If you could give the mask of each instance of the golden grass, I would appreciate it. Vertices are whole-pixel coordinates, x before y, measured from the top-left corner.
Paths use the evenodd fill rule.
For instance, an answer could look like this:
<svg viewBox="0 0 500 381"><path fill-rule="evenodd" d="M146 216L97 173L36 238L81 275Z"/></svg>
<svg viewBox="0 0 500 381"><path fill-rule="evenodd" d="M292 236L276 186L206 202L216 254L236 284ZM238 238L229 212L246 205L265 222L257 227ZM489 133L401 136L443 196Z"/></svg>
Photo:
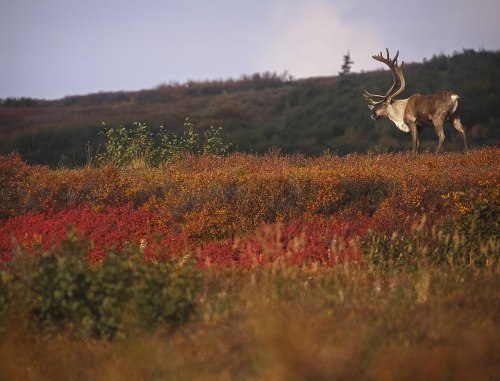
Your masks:
<svg viewBox="0 0 500 381"><path fill-rule="evenodd" d="M68 331L53 337L33 336L22 330L18 322L3 334L0 347L0 379L13 380L259 380L442 380L453 379L496 380L500 374L500 332L498 320L500 313L500 279L494 270L466 270L454 271L447 268L423 268L419 271L383 274L346 268L335 270L273 267L256 271L231 270L211 272L205 277L198 318L174 330L142 331L131 333L127 339L113 342L74 339Z"/></svg>

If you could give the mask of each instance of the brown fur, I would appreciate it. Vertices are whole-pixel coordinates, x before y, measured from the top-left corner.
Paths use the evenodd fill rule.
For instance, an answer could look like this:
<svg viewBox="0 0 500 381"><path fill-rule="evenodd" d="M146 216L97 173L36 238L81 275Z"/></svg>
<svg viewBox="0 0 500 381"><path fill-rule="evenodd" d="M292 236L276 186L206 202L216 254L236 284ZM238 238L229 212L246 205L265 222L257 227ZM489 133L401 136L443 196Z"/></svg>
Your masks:
<svg viewBox="0 0 500 381"><path fill-rule="evenodd" d="M388 117L395 122L399 118L409 130L412 135L413 147L413 151L418 153L421 142L421 135L423 128L430 127L434 127L439 139L435 152L438 153L445 138L443 127L446 121L450 121L454 127L462 136L464 144L464 150L467 151L467 141L465 131L461 123L458 112L458 96L450 92L440 92L428 95L415 94L408 98L403 100L393 100L390 98L374 111L372 116L374 120L383 117ZM406 103L403 114L401 116L402 106L404 101Z"/></svg>

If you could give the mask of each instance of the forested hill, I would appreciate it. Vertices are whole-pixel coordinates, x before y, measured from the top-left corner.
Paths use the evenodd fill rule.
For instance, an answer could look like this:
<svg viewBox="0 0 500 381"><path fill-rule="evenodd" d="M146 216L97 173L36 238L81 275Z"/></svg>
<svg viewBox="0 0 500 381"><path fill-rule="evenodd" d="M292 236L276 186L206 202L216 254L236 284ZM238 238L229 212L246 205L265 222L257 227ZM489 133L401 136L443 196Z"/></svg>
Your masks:
<svg viewBox="0 0 500 381"><path fill-rule="evenodd" d="M315 155L327 150L340 154L378 150L400 150L409 148L411 139L388 121L373 122L362 94L363 89L384 94L392 82L392 76L387 70L363 73L353 73L338 77L328 77L293 80L286 75L258 74L236 80L197 82L158 85L155 89L132 92L105 92L81 96L70 96L59 100L49 101L26 98L0 100L0 152L4 154L17 149L29 163L72 166L85 164L86 158L85 151L90 141L95 152L102 143L99 133L103 123L113 126L144 122L154 130L163 125L172 131L179 132L187 116L200 130L213 126L222 126L224 138L240 151L262 153L275 146L285 153L301 152ZM460 95L460 108L462 121L467 130L471 146L498 145L500 141L500 52L466 50L451 56L440 55L424 62L405 65L406 90L401 97L417 92L425 94L442 90L453 91ZM461 149L460 138L449 125L445 130L447 137L444 146L445 150ZM424 134L424 148L432 146L438 141L433 130Z"/></svg>

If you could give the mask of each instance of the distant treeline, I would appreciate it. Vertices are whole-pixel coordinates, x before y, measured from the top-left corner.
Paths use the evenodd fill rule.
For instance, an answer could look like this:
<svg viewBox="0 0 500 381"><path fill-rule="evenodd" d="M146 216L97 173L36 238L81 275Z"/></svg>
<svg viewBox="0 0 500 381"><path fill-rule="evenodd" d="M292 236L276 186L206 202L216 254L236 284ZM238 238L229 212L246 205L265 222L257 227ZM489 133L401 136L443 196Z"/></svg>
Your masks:
<svg viewBox="0 0 500 381"><path fill-rule="evenodd" d="M0 99L0 106L3 107L31 107L39 105L44 103L44 101L38 100L33 98L25 97L8 97L10 98Z"/></svg>
<svg viewBox="0 0 500 381"><path fill-rule="evenodd" d="M104 121L108 126L130 125L134 122L145 123L154 130L162 125L176 133L181 132L187 116L202 130L218 125L223 128L223 138L240 151L262 153L275 146L285 153L298 152L315 155L327 150L341 154L356 152L405 150L410 147L411 138L386 120L373 122L362 94L363 89L384 94L392 82L392 76L387 70L328 77L295 80L288 74L263 73L230 80L162 84L153 89L131 92L105 92L81 96L73 96L54 101L43 101L26 98L2 100L0 106L0 150L4 153L16 150L30 163L72 166L85 164L91 152L98 152L103 143L98 134ZM452 91L460 95L460 113L472 146L498 145L500 141L500 52L465 50L450 56L440 55L424 62L405 65L406 89L401 98L417 92L424 94L444 90ZM447 127L444 150L461 149L459 136L451 127ZM428 130L424 135L424 148L436 145L435 131Z"/></svg>

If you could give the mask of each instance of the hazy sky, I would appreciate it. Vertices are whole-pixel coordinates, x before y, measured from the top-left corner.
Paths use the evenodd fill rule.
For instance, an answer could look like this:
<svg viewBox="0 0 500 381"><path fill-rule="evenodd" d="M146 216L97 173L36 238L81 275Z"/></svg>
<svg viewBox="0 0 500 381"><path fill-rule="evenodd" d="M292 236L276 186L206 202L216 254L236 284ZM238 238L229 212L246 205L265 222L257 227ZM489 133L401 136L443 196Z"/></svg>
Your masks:
<svg viewBox="0 0 500 381"><path fill-rule="evenodd" d="M25 96L50 99L101 91L136 90L153 87L161 83L195 80L237 78L241 75L267 71L280 73L286 70L295 78L336 74L340 69L343 55L349 50L354 63L352 71L370 70L382 66L370 57L386 47L393 51L399 49L401 58L407 62L418 61L442 53L450 54L465 48L500 50L500 0L342 0L61 0L0 0L0 98Z"/></svg>

